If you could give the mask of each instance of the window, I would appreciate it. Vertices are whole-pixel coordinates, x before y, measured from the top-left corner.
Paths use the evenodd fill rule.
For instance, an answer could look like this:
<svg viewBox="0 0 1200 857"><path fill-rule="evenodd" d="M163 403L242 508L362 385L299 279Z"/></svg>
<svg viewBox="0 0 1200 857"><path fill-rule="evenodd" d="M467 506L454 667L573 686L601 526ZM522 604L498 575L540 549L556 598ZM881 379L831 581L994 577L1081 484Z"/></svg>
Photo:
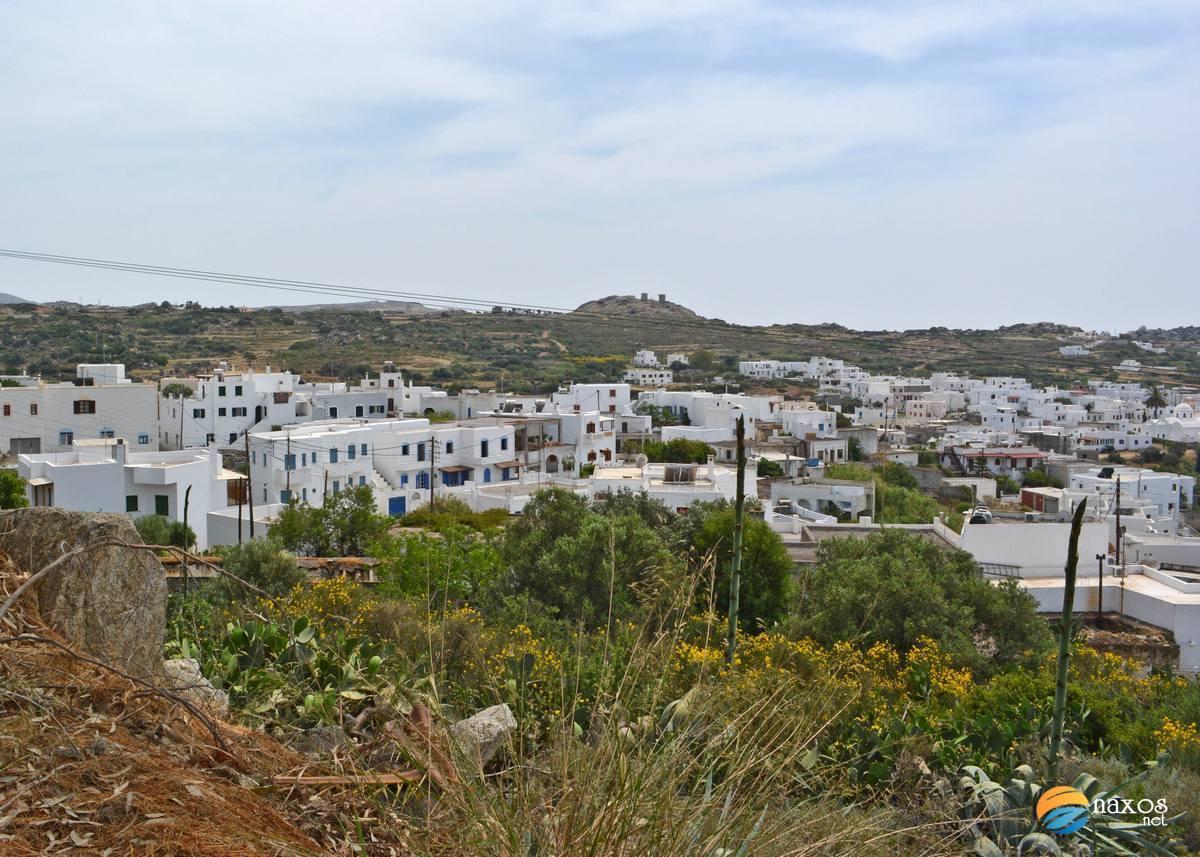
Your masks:
<svg viewBox="0 0 1200 857"><path fill-rule="evenodd" d="M146 433L142 433L138 435L138 445L145 445L149 444L150 440L150 436Z"/></svg>
<svg viewBox="0 0 1200 857"><path fill-rule="evenodd" d="M30 403L30 415L36 416L38 413L38 405L35 403Z"/></svg>
<svg viewBox="0 0 1200 857"><path fill-rule="evenodd" d="M290 503L292 496L292 491L285 489L280 491L280 502L284 504Z"/></svg>
<svg viewBox="0 0 1200 857"><path fill-rule="evenodd" d="M609 397L611 398L615 398L617 393L615 389L610 387L609 392Z"/></svg>
<svg viewBox="0 0 1200 857"><path fill-rule="evenodd" d="M6 403L3 407L3 416L11 416L11 405Z"/></svg>
<svg viewBox="0 0 1200 857"><path fill-rule="evenodd" d="M155 514L162 516L169 516L169 499L168 495L158 494L160 495L155 495Z"/></svg>
<svg viewBox="0 0 1200 857"><path fill-rule="evenodd" d="M211 433L206 433L206 443L211 444L215 443L215 434Z"/></svg>
<svg viewBox="0 0 1200 857"><path fill-rule="evenodd" d="M108 428L104 428L100 430L99 435L100 438L111 439L115 437L114 429Z"/></svg>
<svg viewBox="0 0 1200 857"><path fill-rule="evenodd" d="M73 445L73 432L69 431L61 431L59 435L59 444L63 446L69 446Z"/></svg>
<svg viewBox="0 0 1200 857"><path fill-rule="evenodd" d="M218 387L218 395L222 397L226 396L226 386L222 385Z"/></svg>
<svg viewBox="0 0 1200 857"><path fill-rule="evenodd" d="M74 414L94 414L96 411L95 401L88 399L79 399L74 402Z"/></svg>
<svg viewBox="0 0 1200 857"><path fill-rule="evenodd" d="M338 409L335 405L329 408L329 415L331 419L337 418L338 414Z"/></svg>
<svg viewBox="0 0 1200 857"><path fill-rule="evenodd" d="M285 454L284 458L285 470L296 470L296 458L295 454Z"/></svg>
<svg viewBox="0 0 1200 857"><path fill-rule="evenodd" d="M334 480L332 484L332 490L336 495L340 490L340 480Z"/></svg>
<svg viewBox="0 0 1200 857"><path fill-rule="evenodd" d="M360 445L360 454L365 457L368 455L368 444L364 443Z"/></svg>
<svg viewBox="0 0 1200 857"><path fill-rule="evenodd" d="M503 436L500 440L500 449L505 452L508 448L508 438Z"/></svg>
<svg viewBox="0 0 1200 857"><path fill-rule="evenodd" d="M247 417L247 407L235 407L231 409L231 415L234 417Z"/></svg>
<svg viewBox="0 0 1200 857"><path fill-rule="evenodd" d="M403 444L401 447L401 454L404 456L408 456L410 453L410 449L409 444Z"/></svg>
<svg viewBox="0 0 1200 857"><path fill-rule="evenodd" d="M454 450L454 441L447 441L445 445L446 447L446 453L452 453Z"/></svg>
<svg viewBox="0 0 1200 857"><path fill-rule="evenodd" d="M230 445L236 442L238 436L236 432L229 433L228 442Z"/></svg>
<svg viewBox="0 0 1200 857"><path fill-rule="evenodd" d="M234 387L235 391L234 395L239 397L243 395L243 388L240 384Z"/></svg>
<svg viewBox="0 0 1200 857"><path fill-rule="evenodd" d="M301 466L307 466L307 453L301 453Z"/></svg>
<svg viewBox="0 0 1200 857"><path fill-rule="evenodd" d="M360 418L364 416L364 405L357 405L355 408L355 416Z"/></svg>
<svg viewBox="0 0 1200 857"><path fill-rule="evenodd" d="M486 438L480 441L480 455L484 458L488 457L489 453L489 442Z"/></svg>
<svg viewBox="0 0 1200 857"><path fill-rule="evenodd" d="M127 495L125 499L125 509L127 513L137 512L139 509L138 495Z"/></svg>
<svg viewBox="0 0 1200 857"><path fill-rule="evenodd" d="M417 451L416 456L418 461L425 461L425 444L422 442L417 444Z"/></svg>
<svg viewBox="0 0 1200 857"><path fill-rule="evenodd" d="M360 475L359 478L359 485L361 486L365 486L366 484L366 476L364 475Z"/></svg>
<svg viewBox="0 0 1200 857"><path fill-rule="evenodd" d="M218 410L218 417L223 417L227 416L227 408L221 406Z"/></svg>
<svg viewBox="0 0 1200 857"><path fill-rule="evenodd" d="M252 463L257 463L257 455L256 450L252 450L251 453L251 459Z"/></svg>
<svg viewBox="0 0 1200 857"><path fill-rule="evenodd" d="M205 416L205 410L198 408L193 410L193 414L192 415L194 419L203 419Z"/></svg>
<svg viewBox="0 0 1200 857"><path fill-rule="evenodd" d="M407 474L401 474L400 479L400 486L407 486L409 479Z"/></svg>
<svg viewBox="0 0 1200 857"><path fill-rule="evenodd" d="M337 463L338 459L338 450L335 448L331 448L329 451L329 463Z"/></svg>
<svg viewBox="0 0 1200 857"><path fill-rule="evenodd" d="M356 458L356 446L353 444L349 444L347 448L347 456L348 460L352 460Z"/></svg>

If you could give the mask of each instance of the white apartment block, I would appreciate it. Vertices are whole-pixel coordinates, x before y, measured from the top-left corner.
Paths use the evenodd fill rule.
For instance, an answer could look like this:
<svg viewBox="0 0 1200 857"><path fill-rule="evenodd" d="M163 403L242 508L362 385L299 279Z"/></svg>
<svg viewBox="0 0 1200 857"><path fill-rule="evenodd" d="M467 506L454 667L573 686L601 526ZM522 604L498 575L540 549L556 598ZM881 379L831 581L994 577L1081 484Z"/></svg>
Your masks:
<svg viewBox="0 0 1200 857"><path fill-rule="evenodd" d="M668 369L633 368L626 371L623 380L628 383L639 386L656 386L673 384L673 371Z"/></svg>
<svg viewBox="0 0 1200 857"><path fill-rule="evenodd" d="M1131 430L1098 428L1078 428L1072 432L1076 452L1086 452L1099 453L1109 451L1139 451L1152 446L1153 437L1139 426Z"/></svg>
<svg viewBox="0 0 1200 857"><path fill-rule="evenodd" d="M21 379L21 387L0 387L0 452L12 454L70 451L77 440L127 437L131 444L143 450L156 450L158 446L158 394L154 384L134 383L126 378L123 364L79 364L74 381L49 383L33 378Z"/></svg>
<svg viewBox="0 0 1200 857"><path fill-rule="evenodd" d="M110 440L80 441L68 452L20 455L18 461L19 474L28 481L27 493L30 505L55 507L75 511L123 513L135 518L155 513L176 522L185 520L197 536L197 548L204 549L212 545L208 529L208 513L235 507L245 478L240 474L223 469L220 455L215 451L204 449L158 452L132 452L122 437Z"/></svg>
<svg viewBox="0 0 1200 857"><path fill-rule="evenodd" d="M429 502L430 491L517 479L522 463L515 457L514 426L501 420L480 419L459 423L431 423L425 418L362 422L349 420L308 423L284 430L250 433L251 483L255 503L322 502L326 496L354 486L371 486L378 511L399 516Z"/></svg>
<svg viewBox="0 0 1200 857"><path fill-rule="evenodd" d="M164 379L164 383L180 382L192 387L192 395L164 397L160 427L160 443L165 448L197 447L215 445L227 446L241 442L244 434L257 428L292 425L311 421L346 418L383 419L387 416L389 397L385 388L370 386L348 388L344 383L310 383L288 371L235 371L223 362L211 375L184 379Z"/></svg>
<svg viewBox="0 0 1200 857"><path fill-rule="evenodd" d="M1140 500L1151 504L1159 517L1178 524L1181 505L1190 506L1195 490L1195 477L1125 466L1102 466L1072 473L1067 488L1067 492L1093 498L1090 502L1096 510L1108 510L1115 501L1118 476L1122 495L1122 506Z"/></svg>
<svg viewBox="0 0 1200 857"><path fill-rule="evenodd" d="M633 363L634 367L649 368L658 368L661 366L654 351L645 349L640 349L636 351Z"/></svg>

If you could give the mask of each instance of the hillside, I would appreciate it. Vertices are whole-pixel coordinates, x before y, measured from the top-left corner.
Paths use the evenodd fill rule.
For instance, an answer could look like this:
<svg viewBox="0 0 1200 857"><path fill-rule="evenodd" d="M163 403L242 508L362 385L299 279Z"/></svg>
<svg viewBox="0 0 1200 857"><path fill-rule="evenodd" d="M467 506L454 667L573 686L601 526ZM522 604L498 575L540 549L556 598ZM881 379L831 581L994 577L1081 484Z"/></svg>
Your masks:
<svg viewBox="0 0 1200 857"><path fill-rule="evenodd" d="M1065 358L1058 348L1086 341L1076 329L1047 323L1017 325L997 330L953 330L942 327L903 331L857 331L833 324L781 324L753 327L705 318L677 304L614 296L587 303L566 314L496 309L491 312L364 310L357 305L315 307L303 312L147 305L127 307L40 306L30 315L0 305L0 374L26 369L49 378L70 377L77 362L124 361L134 377L149 378L207 370L220 360L286 367L314 377L356 379L393 359L416 381L487 388L501 383L510 391L546 391L565 381L618 379L638 346L660 351L711 352L716 373L732 374L740 358L806 359L817 354L845 359L870 371L920 374L938 371L1004 375L1018 373L1036 382L1067 386L1096 377L1195 383L1200 377L1200 340L1194 328L1152 333L1168 348L1166 355L1151 355L1135 347L1130 336L1094 346L1089 357ZM1128 358L1148 365L1177 367L1169 372L1118 373L1112 368ZM706 377L698 374L680 380L699 384Z"/></svg>
<svg viewBox="0 0 1200 857"><path fill-rule="evenodd" d="M0 292L0 304L30 304L35 302L5 292Z"/></svg>

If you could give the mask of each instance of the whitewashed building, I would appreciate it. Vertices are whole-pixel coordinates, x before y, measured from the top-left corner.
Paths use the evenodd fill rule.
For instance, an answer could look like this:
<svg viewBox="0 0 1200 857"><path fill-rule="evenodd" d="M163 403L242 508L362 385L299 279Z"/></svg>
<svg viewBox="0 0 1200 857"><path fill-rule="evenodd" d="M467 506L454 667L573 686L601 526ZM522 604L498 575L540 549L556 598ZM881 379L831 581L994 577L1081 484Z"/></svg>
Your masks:
<svg viewBox="0 0 1200 857"><path fill-rule="evenodd" d="M31 378L14 387L0 387L0 450L10 454L70 451L78 440L126 437L133 447L146 451L158 449L159 399L155 385L132 382L126 378L123 364L79 364L74 381L50 383Z"/></svg>
<svg viewBox="0 0 1200 857"><path fill-rule="evenodd" d="M431 490L513 480L520 474L521 461L515 457L514 427L502 420L485 419L435 424L424 418L373 421L339 420L303 424L292 429L250 433L250 474L255 503L322 502L326 495L356 486L371 486L378 511L399 516L429 502Z"/></svg>
<svg viewBox="0 0 1200 857"><path fill-rule="evenodd" d="M28 499L31 506L49 506L76 511L125 513L135 518L152 514L161 515L173 521L185 521L195 533L198 547L203 549L213 545L208 529L208 513L235 507L245 479L242 475L223 468L219 453L206 449L154 452L133 452L123 438L79 442L68 452L20 455L18 461L19 474L28 482Z"/></svg>

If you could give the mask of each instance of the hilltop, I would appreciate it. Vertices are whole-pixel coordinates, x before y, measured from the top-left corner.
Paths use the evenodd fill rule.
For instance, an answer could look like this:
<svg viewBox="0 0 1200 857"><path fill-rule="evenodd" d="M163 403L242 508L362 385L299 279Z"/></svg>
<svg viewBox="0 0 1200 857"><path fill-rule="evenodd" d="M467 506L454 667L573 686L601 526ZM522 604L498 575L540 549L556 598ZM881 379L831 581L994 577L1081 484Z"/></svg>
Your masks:
<svg viewBox="0 0 1200 857"><path fill-rule="evenodd" d="M30 304L36 303L9 293L0 292L0 304Z"/></svg>
<svg viewBox="0 0 1200 857"><path fill-rule="evenodd" d="M644 299L631 295L611 295L606 297L586 302L575 309L571 314L587 315L626 316L645 318L702 320L703 316L680 304L651 297Z"/></svg>

